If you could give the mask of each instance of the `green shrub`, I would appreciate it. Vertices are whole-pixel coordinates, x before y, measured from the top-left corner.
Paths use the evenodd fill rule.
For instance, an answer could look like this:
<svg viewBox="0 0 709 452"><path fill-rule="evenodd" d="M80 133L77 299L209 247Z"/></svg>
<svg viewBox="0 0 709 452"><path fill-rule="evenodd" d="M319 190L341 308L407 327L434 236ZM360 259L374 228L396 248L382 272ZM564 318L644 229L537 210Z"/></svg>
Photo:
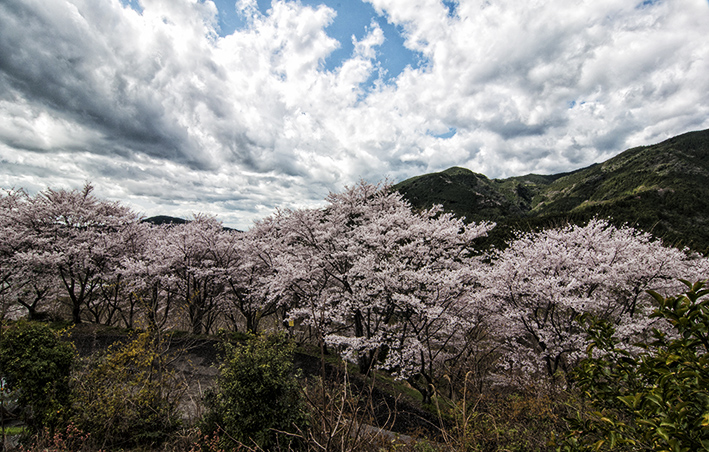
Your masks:
<svg viewBox="0 0 709 452"><path fill-rule="evenodd" d="M101 440L100 446L121 447L141 445L146 446L160 444L181 425L178 404L185 387L166 366L167 360L160 340L149 332L142 332L126 344L115 344L103 355L87 359L84 367L74 376L73 385L75 395L73 420L78 429L88 433L96 440Z"/></svg>
<svg viewBox="0 0 709 452"><path fill-rule="evenodd" d="M221 431L221 438L227 447L236 447L240 442L250 447L256 445L266 450L271 450L280 447L287 448L294 437L279 432L289 432L296 433L305 423L304 405L302 395L293 365L294 344L281 335L272 336L253 336L243 344L223 343L224 361L221 366L216 389L209 392L205 400L207 411L203 423L203 431Z"/></svg>
<svg viewBox="0 0 709 452"><path fill-rule="evenodd" d="M22 417L30 429L38 432L47 427L52 431L64 420L70 401L70 393L69 380L75 353L71 344L62 341L58 335L45 324L32 322L21 321L11 325L5 329L0 337L0 372L6 383L6 389L19 392L17 402L22 408Z"/></svg>
<svg viewBox="0 0 709 452"><path fill-rule="evenodd" d="M636 357L621 348L613 337L614 329L610 324L593 319L589 321L592 341L587 357L572 375L573 381L586 397L587 410L571 421L573 429L559 450L645 450L683 452L709 450L709 298L702 282L693 284L683 281L689 288L684 294L666 298L651 292L658 305L652 317L666 319L677 333L671 337L655 330L653 342L643 345L646 351Z"/></svg>

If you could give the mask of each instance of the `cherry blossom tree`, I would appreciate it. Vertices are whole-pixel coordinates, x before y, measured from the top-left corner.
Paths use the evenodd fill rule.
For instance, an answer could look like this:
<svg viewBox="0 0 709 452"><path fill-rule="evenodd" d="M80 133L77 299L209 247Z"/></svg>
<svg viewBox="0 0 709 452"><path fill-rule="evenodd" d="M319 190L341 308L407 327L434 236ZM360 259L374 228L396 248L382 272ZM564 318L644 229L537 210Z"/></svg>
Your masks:
<svg viewBox="0 0 709 452"><path fill-rule="evenodd" d="M27 288L29 282L23 273L24 268L17 259L17 254L27 248L27 237L18 226L17 219L27 195L23 191L11 190L4 195L0 194L0 237L3 237L0 241L0 298L2 302L2 313L4 314L14 307L15 303L18 299L27 305L30 317L34 317L37 306L44 296L36 296L32 302L20 294L31 291ZM43 289L40 293L44 293Z"/></svg>
<svg viewBox="0 0 709 452"><path fill-rule="evenodd" d="M10 289L13 272L11 262L16 250L20 235L14 225L14 221L18 208L20 193L13 191L9 191L4 195L0 193L0 233L2 237L0 241L0 296Z"/></svg>
<svg viewBox="0 0 709 452"><path fill-rule="evenodd" d="M224 250L221 244L221 238L225 232L222 224L212 217L204 216L196 216L193 221L168 227L165 246L167 247L166 253L171 257L172 284L178 296L178 300L186 312L192 333L199 334L210 331L220 312L220 306L224 289L223 272L219 267L220 253Z"/></svg>
<svg viewBox="0 0 709 452"><path fill-rule="evenodd" d="M585 226L572 225L536 233L519 234L505 250L495 254L490 268L483 280L486 290L479 293L478 304L486 305L491 323L507 348L506 360L510 374L552 376L559 371L568 371L581 358L587 344L583 330L577 320L580 314L589 313L616 324L619 337L629 345L633 337L648 332L652 322L648 316L651 306L646 290L651 289L662 292L671 292L678 287L677 278L697 278L708 269L707 260L680 250L663 246L661 242L652 240L651 236L628 227L617 229L604 220L594 219Z"/></svg>
<svg viewBox="0 0 709 452"><path fill-rule="evenodd" d="M466 340L468 333L479 326L479 318L468 299L479 277L480 261L468 251L476 238L487 232L491 225L468 225L448 214L440 214L436 209L415 214L408 209L396 209L363 227L363 231L355 236L359 246L368 253L359 258L349 273L355 289L352 298L358 302L366 314L367 337L382 342L386 358L379 366L393 371L395 375L408 380L428 401L431 385L439 384L437 375L445 362L455 359L471 344ZM379 313L380 324L372 325L369 319L371 311ZM370 327L380 333L369 336ZM333 334L329 341L342 340ZM373 344L367 344L365 349L371 349ZM348 346L354 350L358 347Z"/></svg>
<svg viewBox="0 0 709 452"><path fill-rule="evenodd" d="M436 208L415 214L402 196L385 186L362 183L339 194L329 194L325 209L284 212L275 221L285 238L284 256L280 261L277 280L287 285L292 297L290 316L317 330L326 344L340 349L344 357L358 363L363 373L373 366L391 370L400 378L406 378L421 391L425 398L430 396L429 385L435 381L434 373L440 361L460 353L466 331L476 326L475 317L469 311L468 292L476 280L480 261L468 252L475 239L485 234L493 226L488 224L467 224Z"/></svg>
<svg viewBox="0 0 709 452"><path fill-rule="evenodd" d="M324 244L327 239L324 235L326 227L321 211L314 209L304 209L292 211L280 211L272 218L266 220L272 225L271 234L280 236L283 246L281 253L277 256L275 276L272 281L276 293L285 294L289 320L300 320L302 325L315 332L314 334L319 345L325 346L324 337L335 320L330 314L332 310L331 301L337 291L337 283L333 271L331 257L326 248L332 249L332 244Z"/></svg>
<svg viewBox="0 0 709 452"><path fill-rule="evenodd" d="M121 254L122 243L118 238L118 232L126 225L138 221L138 216L128 208L120 204L98 199L92 194L93 188L89 183L80 190L45 190L32 197L26 195L16 218L15 226L32 244L17 257L37 267L53 271L58 278L70 303L72 319L75 323L81 323L83 311L96 295L104 273L114 266Z"/></svg>
<svg viewBox="0 0 709 452"><path fill-rule="evenodd" d="M112 242L112 245L105 247L111 250L110 264L104 267L100 277L100 283L97 287L94 295L87 300L86 307L87 316L95 323L103 323L109 325L113 325L122 321L125 327L133 328L131 320L132 299L121 263L125 259L145 251L148 244L146 239L150 237L150 223L128 222L109 234L103 236L103 240Z"/></svg>
<svg viewBox="0 0 709 452"><path fill-rule="evenodd" d="M224 302L221 308L236 330L243 318L247 332L258 333L260 321L267 317L276 315L283 306L283 296L274 283L277 271L276 262L283 251L282 237L272 219L266 219L255 223L251 229L243 233L227 233L222 235L218 265L223 270L223 280L225 284Z"/></svg>
<svg viewBox="0 0 709 452"><path fill-rule="evenodd" d="M13 283L10 297L17 306L26 310L28 319L33 320L38 320L46 318L50 309L54 307L52 303L58 298L61 283L53 269L47 265L47 253L39 253L34 250L24 249L15 253L12 259L15 270L13 276Z"/></svg>
<svg viewBox="0 0 709 452"><path fill-rule="evenodd" d="M145 320L148 328L159 330L169 325L175 326L185 320L192 333L199 334L209 331L221 312L224 289L224 266L230 256L238 255L235 244L226 238L235 232L225 230L215 218L198 214L193 220L183 224L158 225L142 224L124 232L128 251L122 257L118 274L126 293L121 316L131 324L139 317Z"/></svg>
<svg viewBox="0 0 709 452"><path fill-rule="evenodd" d="M176 258L171 252L175 250L168 246L167 238L169 226L146 223L138 223L132 228L132 233L127 235L126 252L121 258L116 277L121 283L123 295L118 312L125 326L133 329L137 320L144 320L147 328L155 331L162 330L167 324L178 293L174 281L173 266Z"/></svg>

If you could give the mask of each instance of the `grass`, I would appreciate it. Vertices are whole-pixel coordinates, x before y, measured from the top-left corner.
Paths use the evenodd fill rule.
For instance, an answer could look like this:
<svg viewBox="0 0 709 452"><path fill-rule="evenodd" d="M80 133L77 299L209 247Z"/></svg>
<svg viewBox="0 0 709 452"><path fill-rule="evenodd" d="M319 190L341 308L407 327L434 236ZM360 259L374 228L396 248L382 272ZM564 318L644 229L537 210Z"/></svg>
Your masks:
<svg viewBox="0 0 709 452"><path fill-rule="evenodd" d="M4 434L6 437L13 436L21 435L25 432L25 428L21 426L7 426L3 428Z"/></svg>

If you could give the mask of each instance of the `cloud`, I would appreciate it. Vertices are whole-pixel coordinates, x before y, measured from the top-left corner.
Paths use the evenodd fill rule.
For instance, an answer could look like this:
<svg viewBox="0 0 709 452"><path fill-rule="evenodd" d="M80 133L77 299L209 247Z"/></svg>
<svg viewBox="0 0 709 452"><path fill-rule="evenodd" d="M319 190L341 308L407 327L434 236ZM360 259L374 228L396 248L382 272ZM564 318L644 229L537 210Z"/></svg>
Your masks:
<svg viewBox="0 0 709 452"><path fill-rule="evenodd" d="M589 164L633 145L642 144L688 130L677 126L682 123L689 127L707 127L707 82L697 71L706 69L708 48L701 29L709 23L709 11L705 2L656 2L637 6L631 2L520 2L505 1L459 2L454 18L436 0L417 0L415 8L403 0L369 0L377 9L406 29L408 46L422 52L430 60L425 71L403 78L395 97L401 99L408 90L418 93L414 102L410 97L404 102L456 129L459 137L483 144L479 149L468 149L469 161L491 176L511 175L521 171L547 172L574 169L572 165ZM522 149L539 149L532 156ZM697 120L687 123L687 114ZM579 159L579 145L585 158ZM497 160L491 153L506 157ZM694 97L695 107L687 104Z"/></svg>
<svg viewBox="0 0 709 452"><path fill-rule="evenodd" d="M596 1L517 2L512 0L442 2L438 0L367 0L378 14L402 31L405 46L424 59L393 78L384 78L380 51L387 38L375 17L353 43L351 55L337 68L327 68L325 62L342 45L326 33L338 12L328 7L278 0L263 14L254 0L238 0L235 5L245 26L224 37L216 32L220 12L210 0L141 0L139 12L115 0L5 0L0 5L0 182L5 187L78 186L91 179L100 193L125 201L143 212L183 215L201 211L217 213L227 224L243 228L279 207L314 206L330 191L364 178L373 182L388 177L394 181L459 164L492 177L567 171L599 161L632 146L651 143L685 131L709 127L709 42L704 38L709 25L709 5L699 0L638 2Z"/></svg>

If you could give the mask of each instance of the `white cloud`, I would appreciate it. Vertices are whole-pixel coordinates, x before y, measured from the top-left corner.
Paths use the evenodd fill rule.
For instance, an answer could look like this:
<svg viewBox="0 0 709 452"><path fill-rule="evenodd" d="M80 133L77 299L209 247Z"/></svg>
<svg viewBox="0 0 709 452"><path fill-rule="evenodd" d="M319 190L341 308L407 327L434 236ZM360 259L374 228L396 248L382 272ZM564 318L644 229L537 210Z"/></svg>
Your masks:
<svg viewBox="0 0 709 452"><path fill-rule="evenodd" d="M186 214L199 211L217 212L226 223L243 228L277 208L319 204L328 190L337 190L362 178L375 182L387 176L395 180L460 164L493 177L572 170L606 158L631 146L651 143L682 132L709 127L709 42L705 37L709 24L709 6L702 0L661 1L646 5L625 1L458 1L453 16L439 0L368 0L380 14L403 29L406 45L427 59L419 68L408 68L389 84L382 81L378 60L385 35L375 20L355 43L352 55L337 70L327 71L323 62L341 45L326 33L337 11L284 0L276 0L267 14L260 13L255 0L236 1L247 26L222 38L215 31L219 11L210 0L141 0L142 14L124 6L117 0L5 0L0 5L0 180L3 186L25 186L32 189L94 181L98 191L130 203L147 213Z"/></svg>

